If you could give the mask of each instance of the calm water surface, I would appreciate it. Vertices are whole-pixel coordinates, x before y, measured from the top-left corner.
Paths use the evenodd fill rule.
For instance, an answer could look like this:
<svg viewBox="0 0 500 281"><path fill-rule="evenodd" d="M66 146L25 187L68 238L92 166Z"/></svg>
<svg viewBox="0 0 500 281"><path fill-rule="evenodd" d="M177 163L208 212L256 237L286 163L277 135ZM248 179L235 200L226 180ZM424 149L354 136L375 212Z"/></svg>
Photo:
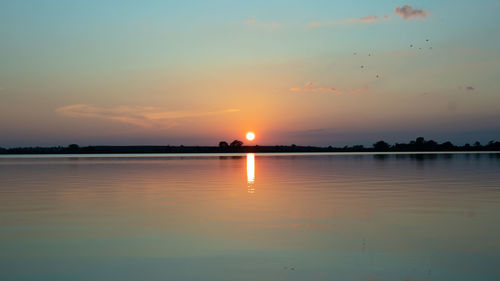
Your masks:
<svg viewBox="0 0 500 281"><path fill-rule="evenodd" d="M69 157L0 157L0 280L321 280L500 280L500 154L372 155L241 155L228 156L176 155Z"/></svg>

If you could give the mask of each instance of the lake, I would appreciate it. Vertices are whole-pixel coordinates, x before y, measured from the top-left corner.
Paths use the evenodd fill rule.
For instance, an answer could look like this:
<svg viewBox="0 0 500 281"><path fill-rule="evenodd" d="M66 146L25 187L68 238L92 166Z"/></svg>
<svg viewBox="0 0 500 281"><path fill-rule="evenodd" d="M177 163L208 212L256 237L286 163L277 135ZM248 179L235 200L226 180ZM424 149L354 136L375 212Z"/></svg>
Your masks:
<svg viewBox="0 0 500 281"><path fill-rule="evenodd" d="M500 280L500 154L491 153L387 154L304 154L138 155L66 155L0 156L0 280L335 280L476 280Z"/></svg>

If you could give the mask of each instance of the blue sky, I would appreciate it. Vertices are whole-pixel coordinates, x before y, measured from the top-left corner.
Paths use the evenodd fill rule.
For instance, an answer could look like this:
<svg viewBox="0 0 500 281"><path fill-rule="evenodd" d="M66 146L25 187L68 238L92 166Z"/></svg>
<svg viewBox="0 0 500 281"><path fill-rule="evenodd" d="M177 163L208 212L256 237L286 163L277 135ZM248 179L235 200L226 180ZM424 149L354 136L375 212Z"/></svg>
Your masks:
<svg viewBox="0 0 500 281"><path fill-rule="evenodd" d="M0 105L0 146L88 144L183 144L212 145L223 139L243 138L245 131L256 131L258 144L309 144L320 145L369 144L379 139L403 142L420 135L440 141L451 140L459 143L500 139L499 111L500 26L497 14L500 4L496 1L204 1L0 1L0 96L3 101Z"/></svg>

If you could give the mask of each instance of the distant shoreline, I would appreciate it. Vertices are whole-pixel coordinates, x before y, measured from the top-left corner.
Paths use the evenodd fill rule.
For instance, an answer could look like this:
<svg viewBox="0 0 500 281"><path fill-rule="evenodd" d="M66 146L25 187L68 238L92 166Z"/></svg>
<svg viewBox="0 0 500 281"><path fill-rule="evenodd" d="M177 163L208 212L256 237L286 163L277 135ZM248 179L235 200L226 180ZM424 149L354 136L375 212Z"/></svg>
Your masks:
<svg viewBox="0 0 500 281"><path fill-rule="evenodd" d="M219 142L218 146L150 146L138 145L140 146L86 146L82 147L76 144L71 144L66 147L61 146L53 147L34 147L0 148L0 154L149 154L189 154L212 153L222 154L233 153L323 153L327 152L340 153L365 152L367 153L380 152L457 152L492 151L490 152L500 151L500 142L491 140L486 146L476 141L473 145L467 144L461 146L457 146L448 141L440 144L432 140L426 140L421 136L407 143L396 143L392 145L382 140L375 143L370 147L365 147L362 145L358 145L339 147L302 146L293 144L287 146L283 145L267 146L244 146L242 141L235 140L229 144L224 141Z"/></svg>
<svg viewBox="0 0 500 281"><path fill-rule="evenodd" d="M490 144L483 146L469 146L439 145L434 146L420 145L411 145L411 144L387 146L380 147L375 145L373 148L366 148L362 146L342 147L331 147L303 146L291 145L293 146L251 146L229 147L205 146L88 146L82 147L75 145L71 145L67 147L25 147L4 149L0 149L0 155L43 154L220 154L243 153L393 153L397 152L418 153L451 152L451 153L468 152L500 152L500 142L490 142Z"/></svg>

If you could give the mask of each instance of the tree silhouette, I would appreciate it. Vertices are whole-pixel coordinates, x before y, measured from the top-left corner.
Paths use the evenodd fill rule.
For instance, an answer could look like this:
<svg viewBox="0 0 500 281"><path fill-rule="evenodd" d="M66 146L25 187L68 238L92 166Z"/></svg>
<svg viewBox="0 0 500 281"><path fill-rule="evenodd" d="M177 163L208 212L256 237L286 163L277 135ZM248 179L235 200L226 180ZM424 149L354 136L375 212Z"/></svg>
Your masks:
<svg viewBox="0 0 500 281"><path fill-rule="evenodd" d="M73 153L78 151L79 149L79 145L75 144L70 144L68 147L68 151Z"/></svg>
<svg viewBox="0 0 500 281"><path fill-rule="evenodd" d="M392 145L382 140L373 144L373 148L360 145L337 147L327 146L329 147L303 146L293 144L289 146L278 145L272 146L249 146L243 147L243 142L239 140L235 140L229 144L225 141L220 141L218 147L214 146L185 146L183 145L175 146L89 146L81 147L75 143L64 147L60 146L54 147L26 147L0 148L0 154L60 154L69 153L73 154L80 153L210 153L233 152L339 152L369 152L378 151L390 152L444 151L500 151L500 142L493 140L484 145L477 141L473 144L455 145L449 141L439 144L435 141L431 140L427 140L422 137L419 137L407 143L396 143Z"/></svg>
<svg viewBox="0 0 500 281"><path fill-rule="evenodd" d="M221 148L225 148L224 149L229 147L229 144L225 141L220 141L218 146Z"/></svg>
<svg viewBox="0 0 500 281"><path fill-rule="evenodd" d="M70 149L75 150L79 148L79 145L75 144L71 144L67 147Z"/></svg>
<svg viewBox="0 0 500 281"><path fill-rule="evenodd" d="M243 142L239 140L233 140L235 141L231 142L230 147L233 148L241 148L243 144Z"/></svg>
<svg viewBox="0 0 500 281"><path fill-rule="evenodd" d="M449 141L447 141L441 144L441 146L445 149L451 149L455 146Z"/></svg>
<svg viewBox="0 0 500 281"><path fill-rule="evenodd" d="M364 146L362 145L354 145L352 148L353 151L362 151L364 150Z"/></svg>
<svg viewBox="0 0 500 281"><path fill-rule="evenodd" d="M437 146L437 142L434 141L434 140L430 140L426 142L427 147L428 146L432 146L433 147Z"/></svg>
<svg viewBox="0 0 500 281"><path fill-rule="evenodd" d="M378 141L377 143L373 144L374 149L377 151L385 151L389 150L390 146L389 144L384 141L380 140L382 141Z"/></svg>

